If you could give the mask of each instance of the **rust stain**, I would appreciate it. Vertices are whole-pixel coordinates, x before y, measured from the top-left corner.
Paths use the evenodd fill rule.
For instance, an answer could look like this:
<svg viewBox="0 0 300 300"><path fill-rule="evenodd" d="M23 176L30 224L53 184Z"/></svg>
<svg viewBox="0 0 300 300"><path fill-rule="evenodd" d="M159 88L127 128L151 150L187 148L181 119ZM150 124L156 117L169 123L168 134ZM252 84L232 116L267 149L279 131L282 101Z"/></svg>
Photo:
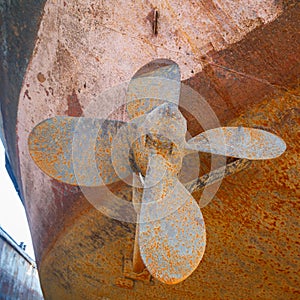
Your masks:
<svg viewBox="0 0 300 300"><path fill-rule="evenodd" d="M121 288L129 289L133 289L134 287L134 281L130 279L126 278L125 278L119 277L121 278L117 278L115 282L115 285Z"/></svg>
<svg viewBox="0 0 300 300"><path fill-rule="evenodd" d="M78 117L82 116L83 112L83 111L76 93L74 89L72 93L72 94L67 97L67 102L68 108L66 112L67 115L70 116Z"/></svg>
<svg viewBox="0 0 300 300"><path fill-rule="evenodd" d="M46 79L44 75L44 73L43 75L40 71L37 76L38 81L42 83L46 81Z"/></svg>
<svg viewBox="0 0 300 300"><path fill-rule="evenodd" d="M157 9L158 8L153 8L148 14L146 18L146 20L150 22L152 28L152 32L154 36L157 36L158 34L158 23L159 13Z"/></svg>

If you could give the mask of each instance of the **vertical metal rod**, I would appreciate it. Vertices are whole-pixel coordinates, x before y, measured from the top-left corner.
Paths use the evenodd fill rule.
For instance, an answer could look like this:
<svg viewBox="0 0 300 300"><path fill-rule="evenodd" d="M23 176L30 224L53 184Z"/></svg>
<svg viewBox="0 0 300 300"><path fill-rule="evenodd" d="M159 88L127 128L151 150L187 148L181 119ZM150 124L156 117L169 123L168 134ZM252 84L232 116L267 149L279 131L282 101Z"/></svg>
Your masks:
<svg viewBox="0 0 300 300"><path fill-rule="evenodd" d="M140 249L138 240L139 236L139 223L136 223L136 229L134 246L133 253L133 272L137 273L141 273L146 268L140 254ZM140 204L142 200L142 189L137 187L136 186L141 184L141 180L139 178L136 174L133 174L133 189L132 200L137 213L137 221L139 221Z"/></svg>
<svg viewBox="0 0 300 300"><path fill-rule="evenodd" d="M134 247L133 256L133 272L138 273L142 273L145 268L145 266L140 254L140 250L138 241L139 231L139 225L137 222L136 226L136 230Z"/></svg>

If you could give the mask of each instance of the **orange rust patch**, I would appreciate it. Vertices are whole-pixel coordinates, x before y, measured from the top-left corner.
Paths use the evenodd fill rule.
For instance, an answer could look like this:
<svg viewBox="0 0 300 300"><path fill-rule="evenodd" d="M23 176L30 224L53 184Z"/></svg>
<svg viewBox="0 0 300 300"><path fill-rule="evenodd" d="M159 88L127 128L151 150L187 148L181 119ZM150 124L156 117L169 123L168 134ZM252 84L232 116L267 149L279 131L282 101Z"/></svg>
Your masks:
<svg viewBox="0 0 300 300"><path fill-rule="evenodd" d="M46 81L46 79L44 75L40 72L39 72L37 76L38 81L42 83Z"/></svg>

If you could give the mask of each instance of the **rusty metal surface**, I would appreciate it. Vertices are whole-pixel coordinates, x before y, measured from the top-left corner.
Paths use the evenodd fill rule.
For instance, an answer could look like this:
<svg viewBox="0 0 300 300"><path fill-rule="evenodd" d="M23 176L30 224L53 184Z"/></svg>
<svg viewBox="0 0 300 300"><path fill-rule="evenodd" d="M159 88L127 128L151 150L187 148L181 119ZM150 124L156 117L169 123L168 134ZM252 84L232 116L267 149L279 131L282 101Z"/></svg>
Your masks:
<svg viewBox="0 0 300 300"><path fill-rule="evenodd" d="M133 252L132 257L132 271L137 274L141 273L146 267L141 257L140 250L140 246L138 241L139 233L140 230L139 223L136 223L136 228L134 244ZM137 213L137 218L139 221L140 215L140 203L142 202L143 192L143 188L140 188L137 186L142 185L141 176L141 175L134 174L133 177L133 182L132 201L135 209Z"/></svg>
<svg viewBox="0 0 300 300"><path fill-rule="evenodd" d="M222 35L226 23L217 24L213 21L203 34L199 32L202 22L207 20L207 9L203 11L204 17L199 19L198 11L181 13L180 22L194 30L196 35L177 40L178 32L172 22L164 23L167 17L159 18L159 40L141 40L145 47L141 48L136 37L145 32L145 25L137 32L136 28L143 21L127 18L133 14L143 19L142 9L125 4L127 8L116 6L116 11L112 14L109 6L105 15L97 3L91 10L95 21L101 24L107 14L110 26L116 18L120 27L125 27L128 33L138 33L127 43L125 32L117 32L101 26L89 26L88 43L84 43L86 37L85 22L90 16L84 6L96 3L68 3L64 6L48 5L39 35L39 42L26 76L19 105L18 120L18 143L23 184L26 188L26 204L37 251L37 256L42 273L42 280L49 299L80 299L88 295L92 298L131 299L152 299L164 297L168 299L230 298L235 299L248 298L283 299L297 297L298 289L297 235L298 197L297 150L299 146L295 127L298 102L290 98L290 93L297 95L299 91L291 89L298 84L299 64L299 41L297 37L299 6L287 6L282 15L273 22L265 24L280 15L282 2L264 1L243 1L234 3L230 1L222 4L230 16L234 11L234 19L228 19L229 24L237 23L241 29L241 34L231 46L217 37ZM74 90L80 107L84 110L93 94L129 78L134 71L151 59L164 56L174 59L184 66L183 78L193 77L187 83L202 93L216 111L223 125L242 113L247 112L243 125L269 127L286 141L288 148L283 157L271 162L255 162L247 172L234 174L231 179L226 179L217 199L205 208L209 255L205 255L201 265L188 280L177 286L161 286L157 281L150 288L135 282L132 290L126 290L115 284L116 274L122 274L122 267L115 269L122 257L118 255L134 237L135 227L113 230L110 225L104 226L99 225L99 215L86 203L78 189L49 180L34 166L29 163L29 155L26 151L28 134L35 124L58 113L63 115L68 109L68 99L75 99ZM186 51L187 39L195 42L201 54L192 55ZM201 131L201 127L189 115L188 126L194 135ZM202 53L211 55L212 61L201 71ZM100 236L104 236L107 247L100 248ZM182 49L182 53L171 52L173 44ZM91 240L88 235L93 230L98 239ZM46 80L41 83L37 77L41 72ZM224 11L217 10L219 3L211 17ZM95 33L95 29L103 29L104 34ZM289 92L283 96L281 86ZM240 120L231 126L242 125ZM92 53L85 45L92 45ZM116 236L117 243L109 242ZM194 110L200 109L195 101ZM244 34L259 26L252 33ZM135 25L127 29L127 23ZM174 32L169 33L168 28L173 28ZM120 53L127 53L122 59ZM219 51L223 46L228 50ZM262 107L254 107L261 102ZM110 106L110 102L101 106ZM222 47L217 46L221 40ZM109 43L104 42L107 36Z"/></svg>
<svg viewBox="0 0 300 300"><path fill-rule="evenodd" d="M121 174L130 175L131 166L122 166L122 160L128 163L130 152L127 148L133 151L133 164L145 177L143 188L143 196L140 204L133 198L134 207L141 206L137 211L139 224L135 230L138 237L135 241L133 256L133 269L142 272L137 245L139 245L141 258L152 276L167 284L179 283L188 277L197 267L203 257L206 241L205 226L201 212L193 197L177 178L182 166L182 159L186 149L234 157L252 159L265 159L277 157L285 151L286 147L285 143L275 135L262 130L240 127L224 127L209 130L195 137L186 144L185 135L187 128L186 121L178 109L178 100L180 92L179 67L170 61L164 66L154 61L150 72L138 72L130 82L127 95L128 102L127 109L136 112L138 117L134 127L124 124L125 130L116 143L112 143L121 122L95 119L67 117L57 117L48 119L35 126L29 137L29 150L33 159L43 171L57 180L70 184L87 187L106 185L121 180L114 171L111 160L113 159L120 164ZM109 198L108 194L100 193L96 196L98 201L102 198ZM131 149L137 137L140 138L139 147ZM111 204L107 209L117 209L118 204ZM166 103L157 106L156 99L160 99ZM133 129L139 132L137 136L129 131ZM144 101L137 104L130 105L140 99ZM112 145L115 149L115 154L110 153ZM123 217L116 219L124 221L128 219ZM122 146L131 138L129 145ZM140 70L149 69L148 65ZM135 158L143 157L143 161ZM80 151L74 151L74 147Z"/></svg>
<svg viewBox="0 0 300 300"><path fill-rule="evenodd" d="M209 299L224 298L240 299L244 297L270 299L297 298L299 279L297 257L297 237L300 230L297 226L298 210L297 204L299 187L297 172L299 140L294 137L299 128L299 112L293 108L297 106L297 99L286 94L280 98L270 98L258 107L253 109L230 125L244 124L248 126L258 126L261 122L261 112L264 116L265 124L284 136L288 146L287 152L275 160L255 162L246 170L226 178L217 196L202 212L205 216L208 242L206 251L201 264L187 280L174 286L164 285L155 280L149 285L135 280L131 285L116 279L123 275L122 257L125 247L131 244L131 254L133 249L135 226L99 217L99 213L92 209L78 219L57 242L54 248L49 252L42 265L42 278L47 284L47 291L50 299L57 297L80 299L87 293L93 298L127 299L134 298L139 299L154 298L177 299L198 299L204 297ZM91 240L90 229L97 237ZM57 260L61 261L59 265L55 264Z"/></svg>
<svg viewBox="0 0 300 300"><path fill-rule="evenodd" d="M87 107L87 103L100 91L124 79L130 78L131 74L150 59L165 56L180 62L180 66L185 68L183 78L192 77L188 83L201 91L211 103L216 100L214 107L220 119L225 122L239 113L230 106L231 97L227 102L224 92L221 96L216 93L210 94L206 91L213 91L215 85L197 73L200 54L195 56L186 51L186 38L177 40L177 35L182 36L182 31L175 30L168 34L174 22L163 21L173 18L169 11L169 6L162 6L167 15L160 19L161 33L158 37L165 47L161 47L157 40L140 40L145 47L141 49L137 39L129 33L144 34L147 23L143 23L143 14L138 2L135 6L118 7L113 14L110 9L115 8L91 2L63 4L48 2L39 35L39 40L24 82L24 88L20 98L18 124L20 156L22 175L29 199L39 199L28 202L31 223L36 224L40 222L42 226L30 226L37 241L38 260L49 249L61 230L88 206L74 189L48 181L39 173L35 167L27 163L29 158L27 151L27 135L34 125L46 118L58 114L64 114L68 106L67 98L75 92L81 107ZM272 2L258 1L250 4L246 1L235 5L243 9L243 15L236 15L234 19L243 28L238 38L230 41L235 42L245 37L240 43L236 43L226 51L220 52L218 46L220 33L213 21L202 36L190 39L204 53L210 53L220 66L230 58L230 63L224 66L258 77L266 71L269 75L270 83L275 78L280 78L292 84L296 82L297 67L291 70L298 54L299 46L293 32L297 30L297 8L287 5L283 11L281 1L277 6ZM252 105L270 92L265 83L258 83L252 78L245 80L245 76L232 76L232 71L211 73L212 77L224 78L229 85L223 89L228 91L233 82L237 82L237 86L232 89L237 98L246 100L250 98ZM191 6L192 13L184 8L185 13L181 15L179 27L195 17L194 24L199 24L199 28L207 21L207 10L201 10L202 18ZM95 26L105 20L103 16L107 16L112 24L116 19L119 24L126 24L127 35L102 26ZM87 25L80 18L86 14L85 21L92 17L92 26L88 25L89 41L93 41L97 53L91 52L86 47L86 30L79 30ZM266 24L278 16L278 20L255 30L253 34L244 35L249 31L260 26L262 20ZM171 40L176 41L180 53L169 51ZM124 17L132 14L137 8L137 19L133 26L132 21ZM64 203L64 207L69 213L62 211L63 194L70 199L70 203ZM116 97L113 101L105 103L97 113L117 102ZM248 7L259 7L259 14L252 14ZM189 118L188 127L196 129L193 119ZM154 44L153 55L148 56L149 46ZM274 49L276 56L268 56L268 49ZM116 43L125 45L120 47L118 52L114 51ZM224 7L230 13L232 4L228 3ZM218 97L224 97L225 101L217 103ZM113 65L118 65L116 72L112 72ZM126 59L120 57L120 53L126 53ZM45 77L45 81L40 83L41 74ZM253 20L248 27L246 20ZM246 105L250 101L239 100ZM136 25L142 26L137 33ZM108 44L103 43L104 39L109 39ZM79 29L69 31L70 27ZM248 51L254 48L258 51ZM145 6L145 13L149 12ZM226 43L221 47L228 47ZM34 179L30 174L35 174ZM48 194L52 190L56 192ZM114 40L115 44L110 43Z"/></svg>
<svg viewBox="0 0 300 300"><path fill-rule="evenodd" d="M164 283L171 284L179 283L188 277L197 267L200 262L205 250L206 238L204 220L198 205L190 194L178 180L172 169L167 166L167 162L155 152L149 155L149 160L140 212L139 237L139 241L141 256L147 268L153 276Z"/></svg>
<svg viewBox="0 0 300 300"><path fill-rule="evenodd" d="M35 162L46 174L59 181L73 185L94 186L98 186L115 182L120 179L115 172L111 160L111 147L112 141L117 132L118 128L122 126L123 122L87 118L65 117L61 116L48 119L35 126L29 137L28 141L30 154ZM75 146L80 149L76 152ZM92 171L96 168L96 172Z"/></svg>
<svg viewBox="0 0 300 300"><path fill-rule="evenodd" d="M138 70L129 83L127 93L127 103L126 107L130 120L141 116L147 113L157 106L167 101L178 105L180 94L180 79L181 79L179 66L173 61L165 59L161 59L152 61Z"/></svg>
<svg viewBox="0 0 300 300"><path fill-rule="evenodd" d="M286 150L286 143L279 137L266 131L252 128L241 127L222 127L206 131L189 140L187 144L187 148L192 150L217 154L227 156L239 158L252 159L256 160L263 159L271 159L279 156Z"/></svg>
<svg viewBox="0 0 300 300"><path fill-rule="evenodd" d="M132 144L133 157L139 172L140 172L145 176L148 163L148 154L154 149L163 157L168 158L167 162L173 173L175 176L180 170L184 152L183 147L185 142L186 122L175 104L171 103L164 103L157 107L149 113L146 116L139 124L138 129L138 137Z"/></svg>
<svg viewBox="0 0 300 300"><path fill-rule="evenodd" d="M184 152L186 123L177 106L180 89L179 67L172 62L168 61L168 67L162 66L155 62L153 71L134 76L129 85L128 97L131 104L134 100L145 99L141 108L135 104L136 111L146 115L144 119L139 117L136 126L140 131L140 135L143 139L142 148L133 150L134 156L145 157L145 166L141 165L139 160L132 162L140 171L147 166L147 172L138 220L141 224L136 229L138 240L136 239L133 256L133 271L136 271L139 252L136 248L139 244L141 257L152 276L168 284L175 284L187 278L197 267L203 255L205 247L205 229L202 214L194 199L176 177L179 172ZM46 120L34 127L29 137L29 151L36 164L47 174L59 181L80 186L100 186L121 180L114 171L111 158L122 164L121 160L128 162L128 157L121 156L119 149L128 147L125 142L134 134L130 134L131 123L124 125L126 130L115 144L113 141L121 122L85 118L63 117L54 117ZM155 108L150 113L148 108L156 104L150 100L159 98L168 102ZM159 246L153 250L150 246L156 241ZM191 219L182 226L175 226L182 221ZM105 196L100 193L96 197L100 200ZM115 149L115 156L110 152L113 145ZM93 171L93 164L97 165L95 175ZM79 149L79 153L74 152L74 146ZM139 205L133 198L134 206ZM129 156L130 150L123 153ZM174 85L169 92L170 84ZM154 235L151 227L155 228ZM129 147L134 144L130 142Z"/></svg>
<svg viewBox="0 0 300 300"><path fill-rule="evenodd" d="M127 93L127 109L133 122L123 124L125 131L119 130L122 124L116 121L84 118L64 117L56 117L48 119L35 126L29 137L29 151L36 164L47 174L59 181L80 186L88 201L92 202L82 188L105 185L119 181L131 175L130 161L145 178L143 187L143 195L140 203L135 199L131 200L137 210L138 217L133 255L133 271L140 273L144 270L141 258L151 275L164 283L176 284L186 279L198 266L204 253L206 241L205 226L201 212L196 202L190 193L177 178L180 172L185 149L249 159L264 159L278 157L286 148L285 144L279 137L262 130L239 127L227 127L212 129L201 134L186 142L187 123L178 108L180 89L180 73L178 65L169 60L157 60L141 68L130 81ZM114 205L112 200L106 210L123 210L122 205ZM99 202L104 198L110 198L108 194L101 193L99 189L95 200ZM124 221L128 218L119 216L118 220ZM121 171L116 174L114 167ZM134 144L137 139L139 147ZM133 190L133 198L137 191ZM133 157L129 157L132 150ZM119 136L115 142L115 136Z"/></svg>
<svg viewBox="0 0 300 300"><path fill-rule="evenodd" d="M246 159L238 159L234 161L226 164L227 165L222 167L211 171L209 174L205 174L198 178L184 184L185 188L191 193L193 193L195 199L198 199L197 194L198 193L205 187L213 184L220 180L221 180L225 177L229 176L246 169L251 165L251 161ZM206 203L202 203L201 200L199 203L200 207L204 207Z"/></svg>
<svg viewBox="0 0 300 300"><path fill-rule="evenodd" d="M172 103L178 105L179 101L181 81L180 80L180 68L174 61L166 59L158 59L150 62L143 66L134 74L129 83L126 93L126 109L130 122L121 128L112 143L112 162L120 179L124 179L128 176L127 167L122 168L121 164L125 162L132 167L133 172L141 172L145 174L147 166L148 149L145 146L149 138L151 130L159 131L163 134L158 127L166 127L170 125L169 130L173 129L173 137L177 136L176 132L179 127L170 123L171 118L164 120L162 115L159 116L159 111L152 112L156 107L165 103ZM161 114L165 111L163 108Z"/></svg>

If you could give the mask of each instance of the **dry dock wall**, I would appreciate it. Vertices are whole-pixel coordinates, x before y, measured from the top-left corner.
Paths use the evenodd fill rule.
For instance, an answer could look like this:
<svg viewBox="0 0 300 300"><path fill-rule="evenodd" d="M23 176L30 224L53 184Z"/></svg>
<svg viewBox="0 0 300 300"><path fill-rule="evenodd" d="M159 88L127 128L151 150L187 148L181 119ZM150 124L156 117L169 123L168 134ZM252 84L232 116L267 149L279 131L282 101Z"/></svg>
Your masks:
<svg viewBox="0 0 300 300"><path fill-rule="evenodd" d="M38 300L43 299L36 266L34 262L15 242L1 227L0 229L0 300Z"/></svg>

